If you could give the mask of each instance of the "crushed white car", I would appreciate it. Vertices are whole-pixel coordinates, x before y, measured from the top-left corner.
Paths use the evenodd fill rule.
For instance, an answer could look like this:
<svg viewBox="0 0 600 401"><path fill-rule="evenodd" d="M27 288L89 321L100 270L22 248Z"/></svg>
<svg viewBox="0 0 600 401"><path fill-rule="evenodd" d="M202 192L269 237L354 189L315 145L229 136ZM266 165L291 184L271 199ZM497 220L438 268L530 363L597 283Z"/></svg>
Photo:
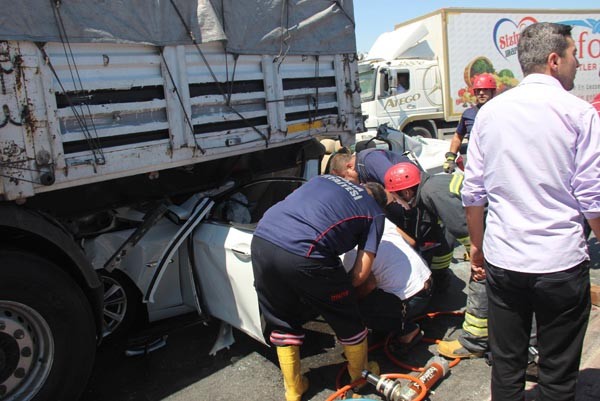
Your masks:
<svg viewBox="0 0 600 401"><path fill-rule="evenodd" d="M105 284L104 334L108 337L131 328L132 323L140 320L141 313L149 323L195 311L201 316L217 318L224 322L211 354L233 344L232 326L263 343L262 326L254 284L250 253L250 246L254 229L265 211L301 185L306 179L301 177L269 177L236 186L229 183L215 190L194 195L179 205L160 205L144 211L127 208L116 209L113 218L115 225L123 226L84 241L85 250L95 268L99 270Z"/></svg>

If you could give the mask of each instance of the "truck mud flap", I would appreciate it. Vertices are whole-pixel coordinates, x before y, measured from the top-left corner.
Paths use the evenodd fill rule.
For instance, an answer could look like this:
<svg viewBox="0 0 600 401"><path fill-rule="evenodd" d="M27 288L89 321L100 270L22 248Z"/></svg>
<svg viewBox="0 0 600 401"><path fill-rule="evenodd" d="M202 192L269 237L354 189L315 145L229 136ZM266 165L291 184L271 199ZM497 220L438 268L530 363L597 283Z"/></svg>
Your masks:
<svg viewBox="0 0 600 401"><path fill-rule="evenodd" d="M187 238L210 211L214 205L214 201L209 198L203 198L197 206L190 217L178 231L174 237L169 243L161 255L156 270L153 275L143 299L144 303L153 303L156 290L164 272L171 259L183 242Z"/></svg>

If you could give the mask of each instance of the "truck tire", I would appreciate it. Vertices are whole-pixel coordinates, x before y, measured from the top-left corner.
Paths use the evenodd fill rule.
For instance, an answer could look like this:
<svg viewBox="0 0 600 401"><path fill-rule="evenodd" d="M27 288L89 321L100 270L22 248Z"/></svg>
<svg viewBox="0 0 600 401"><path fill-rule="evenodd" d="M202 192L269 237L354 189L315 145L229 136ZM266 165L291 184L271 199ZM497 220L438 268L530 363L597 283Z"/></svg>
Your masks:
<svg viewBox="0 0 600 401"><path fill-rule="evenodd" d="M0 357L0 399L10 401L56 401L77 400L86 386L92 369L96 347L96 330L92 310L82 290L68 274L53 263L38 256L22 251L0 250Z"/></svg>
<svg viewBox="0 0 600 401"><path fill-rule="evenodd" d="M427 128L419 126L414 126L408 129L407 128L406 134L411 137L418 136L420 136L424 138L433 138L432 134Z"/></svg>
<svg viewBox="0 0 600 401"><path fill-rule="evenodd" d="M143 310L142 295L138 289L126 275L120 271L116 270L110 273L104 270L100 270L99 275L103 284L104 290L103 323L103 338L108 342L121 340L133 329L142 325L147 321L147 317Z"/></svg>

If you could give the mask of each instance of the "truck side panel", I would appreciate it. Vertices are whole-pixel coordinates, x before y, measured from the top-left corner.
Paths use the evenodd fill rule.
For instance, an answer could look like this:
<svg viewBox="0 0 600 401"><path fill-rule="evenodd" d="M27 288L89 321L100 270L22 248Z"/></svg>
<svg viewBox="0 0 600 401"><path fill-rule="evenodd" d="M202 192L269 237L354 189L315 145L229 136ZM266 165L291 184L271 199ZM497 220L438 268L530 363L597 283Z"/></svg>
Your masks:
<svg viewBox="0 0 600 401"><path fill-rule="evenodd" d="M5 107L5 125L0 129L1 193L7 200L25 198L38 193L201 162L298 142L317 135L341 136L343 142L350 143L360 121L357 73L353 55L289 56L280 57L226 54L219 42L194 46L173 46L159 47L129 44L71 44L47 43L39 48L31 42L4 42L3 70L13 69L13 74L3 73L6 88L0 95L0 101Z"/></svg>

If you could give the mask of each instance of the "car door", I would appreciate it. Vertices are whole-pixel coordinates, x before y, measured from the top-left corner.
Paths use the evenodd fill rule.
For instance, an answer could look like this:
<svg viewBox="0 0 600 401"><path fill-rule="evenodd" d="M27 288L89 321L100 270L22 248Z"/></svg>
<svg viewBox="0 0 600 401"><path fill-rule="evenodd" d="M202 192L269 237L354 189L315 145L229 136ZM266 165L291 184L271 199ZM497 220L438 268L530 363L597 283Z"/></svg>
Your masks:
<svg viewBox="0 0 600 401"><path fill-rule="evenodd" d="M211 315L226 322L257 340L264 343L263 331L252 269L250 247L254 230L259 220L268 208L283 199L305 181L301 178L270 178L257 181L231 191L215 200L214 212L198 226L193 235L194 269L199 281L200 293L200 304Z"/></svg>
<svg viewBox="0 0 600 401"><path fill-rule="evenodd" d="M257 296L255 292L250 250L253 228L237 228L229 224L216 222L201 223L193 236L195 268L200 284L202 302L207 312L212 316L226 322L257 340L264 343Z"/></svg>

